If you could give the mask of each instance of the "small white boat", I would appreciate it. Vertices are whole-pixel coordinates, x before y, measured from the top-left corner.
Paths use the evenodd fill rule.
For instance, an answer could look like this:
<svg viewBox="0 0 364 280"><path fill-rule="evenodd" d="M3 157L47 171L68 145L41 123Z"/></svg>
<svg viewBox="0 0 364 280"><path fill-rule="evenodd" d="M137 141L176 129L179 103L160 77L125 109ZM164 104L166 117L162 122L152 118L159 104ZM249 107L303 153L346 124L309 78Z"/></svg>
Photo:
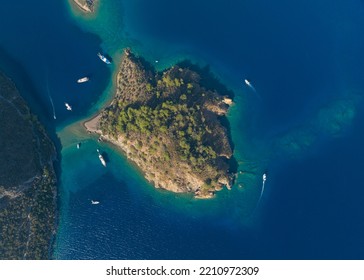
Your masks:
<svg viewBox="0 0 364 280"><path fill-rule="evenodd" d="M96 205L100 203L101 202L97 201L91 200L91 204Z"/></svg>
<svg viewBox="0 0 364 280"><path fill-rule="evenodd" d="M106 162L104 158L100 152L98 148L97 150L98 154L98 156L103 166L106 167Z"/></svg>
<svg viewBox="0 0 364 280"><path fill-rule="evenodd" d="M255 88L249 80L245 79L244 81L246 85L250 88L255 92L256 92L256 89Z"/></svg>
<svg viewBox="0 0 364 280"><path fill-rule="evenodd" d="M266 181L267 177L266 173L264 173L262 177L263 181L263 183Z"/></svg>
<svg viewBox="0 0 364 280"><path fill-rule="evenodd" d="M88 81L89 81L89 77L84 77L79 79L78 78L77 83L84 83Z"/></svg>
<svg viewBox="0 0 364 280"><path fill-rule="evenodd" d="M66 108L68 111L72 111L72 107L67 103L64 103L66 107Z"/></svg>
<svg viewBox="0 0 364 280"><path fill-rule="evenodd" d="M80 149L80 143L77 143L77 149Z"/></svg>

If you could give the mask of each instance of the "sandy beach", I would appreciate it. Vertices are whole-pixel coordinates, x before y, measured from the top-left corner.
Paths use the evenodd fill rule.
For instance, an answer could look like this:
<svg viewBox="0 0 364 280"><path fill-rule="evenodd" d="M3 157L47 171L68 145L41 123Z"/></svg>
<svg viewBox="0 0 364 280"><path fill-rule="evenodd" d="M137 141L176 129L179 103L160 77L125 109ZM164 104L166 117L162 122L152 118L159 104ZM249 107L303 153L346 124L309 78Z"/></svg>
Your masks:
<svg viewBox="0 0 364 280"><path fill-rule="evenodd" d="M92 118L91 119L84 122L83 121L83 125L86 129L89 132L101 134L101 131L98 126L99 121L101 117L101 114L98 114Z"/></svg>

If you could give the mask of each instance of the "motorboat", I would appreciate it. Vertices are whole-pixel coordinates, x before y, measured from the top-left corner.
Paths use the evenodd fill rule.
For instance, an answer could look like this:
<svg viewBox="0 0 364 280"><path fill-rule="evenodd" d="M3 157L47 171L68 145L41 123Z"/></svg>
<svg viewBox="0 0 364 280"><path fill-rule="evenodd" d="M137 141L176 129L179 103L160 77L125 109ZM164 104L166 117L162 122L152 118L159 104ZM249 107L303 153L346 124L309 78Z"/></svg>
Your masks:
<svg viewBox="0 0 364 280"><path fill-rule="evenodd" d="M89 77L84 77L79 79L78 78L77 83L84 83L88 81L89 81Z"/></svg>

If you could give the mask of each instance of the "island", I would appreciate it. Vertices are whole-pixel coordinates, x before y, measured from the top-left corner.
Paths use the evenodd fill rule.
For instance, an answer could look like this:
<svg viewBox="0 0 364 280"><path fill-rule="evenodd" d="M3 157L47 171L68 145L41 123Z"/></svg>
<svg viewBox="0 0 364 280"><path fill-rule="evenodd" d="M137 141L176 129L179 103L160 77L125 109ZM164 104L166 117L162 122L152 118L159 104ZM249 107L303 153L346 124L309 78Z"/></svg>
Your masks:
<svg viewBox="0 0 364 280"><path fill-rule="evenodd" d="M88 13L93 13L95 11L95 7L96 3L98 0L72 0L77 6L81 11Z"/></svg>
<svg viewBox="0 0 364 280"><path fill-rule="evenodd" d="M235 175L233 151L228 122L226 115L229 107L233 102L231 97L219 94L216 90L203 85L201 75L187 66L176 65L161 73L157 72L151 64L126 49L123 54L116 78L116 91L110 104L95 117L84 124L88 131L99 134L101 139L108 141L121 148L128 158L138 166L148 180L156 187L176 192L193 193L196 198L210 198L225 186L230 189Z"/></svg>
<svg viewBox="0 0 364 280"><path fill-rule="evenodd" d="M56 155L55 149L53 144L35 115L32 114L25 101L20 95L12 81L0 72L0 196L0 259L49 259L56 228L56 201L57 197L56 176L53 167L53 161Z"/></svg>

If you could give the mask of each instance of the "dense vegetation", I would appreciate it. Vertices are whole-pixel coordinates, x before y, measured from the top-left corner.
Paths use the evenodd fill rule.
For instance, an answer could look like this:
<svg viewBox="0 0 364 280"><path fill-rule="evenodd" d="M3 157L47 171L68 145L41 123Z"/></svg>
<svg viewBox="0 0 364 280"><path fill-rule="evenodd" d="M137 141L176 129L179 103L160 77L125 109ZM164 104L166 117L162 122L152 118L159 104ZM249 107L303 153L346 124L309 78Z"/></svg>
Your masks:
<svg viewBox="0 0 364 280"><path fill-rule="evenodd" d="M48 259L51 241L55 229L56 193L56 180L52 162L55 152L53 145L35 116L31 114L28 107L17 91L13 83L0 73L0 129L1 133L0 144L0 259Z"/></svg>
<svg viewBox="0 0 364 280"><path fill-rule="evenodd" d="M152 164L165 172L169 173L169 179L175 182L182 179L170 173L177 173L171 167L179 169L180 173L184 170L190 169L189 174L193 173L204 182L204 188L212 191L219 187L221 181L228 182L229 160L232 154L226 128L222 125L220 120L227 111L228 107L224 102L227 98L221 96L214 91L208 90L200 85L200 77L197 73L186 68L174 67L163 73L156 73L143 61L128 53L122 64L118 78L119 86L115 101L104 111L100 126L104 135L109 135L115 139L122 137L124 143L130 147L132 158L139 157L146 163Z"/></svg>
<svg viewBox="0 0 364 280"><path fill-rule="evenodd" d="M118 133L131 133L129 132L141 133L147 136L154 134L167 134L171 137L176 140L178 144L177 149L182 160L187 161L196 166L201 166L211 160L216 158L216 153L208 143L204 141L205 131L209 131L206 123L203 128L199 124L203 122L201 113L197 106L189 107L184 103L175 103L169 100L157 105L155 108L145 105L135 108L130 106L126 109L120 111L117 121L116 129Z"/></svg>
<svg viewBox="0 0 364 280"><path fill-rule="evenodd" d="M50 237L54 234L55 222L54 203L55 199L54 194L55 179L54 174L45 168L42 175L36 178L31 187L23 192L19 192L16 197L11 199L7 198L6 206L0 210L0 259L49 259Z"/></svg>

